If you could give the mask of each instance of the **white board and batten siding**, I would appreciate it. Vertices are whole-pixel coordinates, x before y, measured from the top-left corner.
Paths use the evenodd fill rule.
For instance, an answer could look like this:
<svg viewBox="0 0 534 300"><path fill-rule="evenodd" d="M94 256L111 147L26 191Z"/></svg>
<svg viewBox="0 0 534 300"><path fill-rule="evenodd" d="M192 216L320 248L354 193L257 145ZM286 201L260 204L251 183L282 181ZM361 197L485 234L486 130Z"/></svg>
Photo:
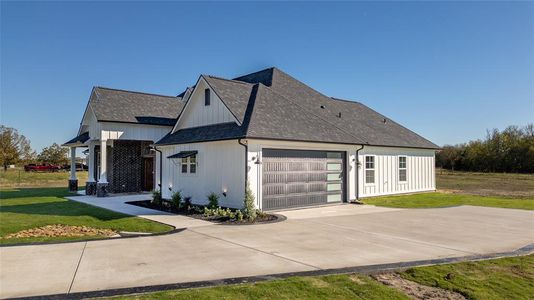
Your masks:
<svg viewBox="0 0 534 300"><path fill-rule="evenodd" d="M397 194L417 192L432 191L436 190L435 179L435 150L385 147L376 147L366 146L363 150L359 151L359 157L360 165L358 178L360 189L359 193L362 198L366 197ZM375 183L365 183L365 156L374 156ZM406 181L399 181L399 157L406 157Z"/></svg>
<svg viewBox="0 0 534 300"><path fill-rule="evenodd" d="M417 192L430 191L435 190L435 150L405 148L377 147L366 146L358 152L360 167L356 163L356 150L362 146L356 145L351 145L282 141L249 139L248 158L249 169L248 176L251 189L257 201L257 205L261 210L262 204L262 164L255 164L258 158L262 161L262 149L267 148L306 150L337 151L346 152L346 194L349 201L356 199L356 180L359 184L358 194L360 198L375 196ZM375 157L375 184L365 184L365 155L371 155ZM406 169L407 177L406 183L398 180L399 173L398 156L405 156L407 163ZM359 173L356 179L356 169Z"/></svg>
<svg viewBox="0 0 534 300"><path fill-rule="evenodd" d="M245 186L244 179L245 170L244 155L244 148L235 140L226 141L195 143L179 145L162 146L158 147L162 152L163 161L162 188L162 194L163 198L170 199L174 191L181 191L183 196L191 196L193 204L202 204L204 205L208 203L207 197L210 191L220 195L219 201L219 205L226 207L241 208L243 203ZM195 174L183 173L181 171L180 159L168 159L167 157L182 151L198 151L197 158L197 170ZM226 197L221 194L226 190Z"/></svg>
<svg viewBox="0 0 534 300"><path fill-rule="evenodd" d="M195 89L189 99L184 111L178 121L173 131L185 128L197 127L230 122L238 122L233 115L215 93L210 88L210 105L206 106L204 100L205 95L204 93L205 89L209 87L203 78L201 78Z"/></svg>
<svg viewBox="0 0 534 300"><path fill-rule="evenodd" d="M151 141L155 142L159 140L165 136L171 130L171 126L159 126L153 125L135 124L125 123L103 122L99 122L101 130L102 137L110 139L131 140L147 141Z"/></svg>

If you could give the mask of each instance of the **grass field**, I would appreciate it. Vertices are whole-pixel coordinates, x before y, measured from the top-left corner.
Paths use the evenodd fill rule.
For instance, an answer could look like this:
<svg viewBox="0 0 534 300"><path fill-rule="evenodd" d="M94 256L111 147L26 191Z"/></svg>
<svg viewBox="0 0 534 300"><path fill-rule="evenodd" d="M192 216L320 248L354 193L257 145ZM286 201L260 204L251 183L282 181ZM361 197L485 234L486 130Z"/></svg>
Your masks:
<svg viewBox="0 0 534 300"><path fill-rule="evenodd" d="M305 299L410 299L404 292L378 282L370 276L350 274L309 277L294 277L282 280L276 280L258 283L195 289L176 290L121 297L116 298L157 299ZM476 262L470 262L433 266L413 268L400 272L401 277L427 286L440 288L458 293L469 299L531 299L534 294L534 255L520 257L506 258Z"/></svg>
<svg viewBox="0 0 534 300"><path fill-rule="evenodd" d="M70 176L70 172L26 172L22 169L18 168L16 169L0 170L0 188L30 187L68 187L68 180ZM80 172L77 172L78 182L80 187L84 186L87 179L87 172Z"/></svg>
<svg viewBox="0 0 534 300"><path fill-rule="evenodd" d="M495 207L521 209L534 210L534 199L520 198L519 199L499 197L489 197L473 195L442 193L437 192L435 193L431 193L404 195L397 196L375 197L364 199L364 203L379 206L402 208L431 208L464 205Z"/></svg>
<svg viewBox="0 0 534 300"><path fill-rule="evenodd" d="M469 299L534 299L534 254L527 256L498 259L475 262L470 262L415 268L410 269L401 273L402 277L425 285L437 287L457 292Z"/></svg>
<svg viewBox="0 0 534 300"><path fill-rule="evenodd" d="M534 174L479 173L463 172L453 172L445 170L438 170L436 175L437 193L432 193L414 194L393 196L375 197L364 199L364 203L373 205L400 208L421 208L444 207L462 205L469 205L521 209L534 210Z"/></svg>
<svg viewBox="0 0 534 300"><path fill-rule="evenodd" d="M40 237L7 239L1 238L8 234L18 232L22 230L57 224L77 226L86 226L94 228L110 229L116 231L148 232L152 233L170 231L172 227L145 219L122 214L84 204L68 200L62 197L69 195L65 188L22 188L18 189L6 189L0 190L0 244L13 244L27 242L43 242L86 239L88 237ZM93 239L100 236L92 236Z"/></svg>
<svg viewBox="0 0 534 300"><path fill-rule="evenodd" d="M514 198L529 198L534 199L534 174L488 173L466 172L457 171L453 172L447 170L439 169L436 172L436 182L438 190L444 190L457 193L469 194L483 196L490 196Z"/></svg>

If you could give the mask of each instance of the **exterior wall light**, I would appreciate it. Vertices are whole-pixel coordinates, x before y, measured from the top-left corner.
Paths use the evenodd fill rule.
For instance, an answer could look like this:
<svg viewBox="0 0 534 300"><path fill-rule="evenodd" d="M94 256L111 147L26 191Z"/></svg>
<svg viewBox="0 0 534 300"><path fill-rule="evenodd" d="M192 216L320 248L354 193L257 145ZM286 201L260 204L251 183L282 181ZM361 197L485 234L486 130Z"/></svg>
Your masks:
<svg viewBox="0 0 534 300"><path fill-rule="evenodd" d="M225 198L227 195L227 188L223 188L222 190L222 194Z"/></svg>

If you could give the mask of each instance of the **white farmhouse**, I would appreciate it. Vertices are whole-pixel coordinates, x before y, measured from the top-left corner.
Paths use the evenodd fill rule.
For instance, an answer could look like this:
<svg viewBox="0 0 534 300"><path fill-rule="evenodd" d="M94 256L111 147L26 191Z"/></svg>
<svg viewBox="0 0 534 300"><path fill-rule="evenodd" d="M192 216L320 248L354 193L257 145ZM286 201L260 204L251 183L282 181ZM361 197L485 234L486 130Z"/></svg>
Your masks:
<svg viewBox="0 0 534 300"><path fill-rule="evenodd" d="M193 203L206 204L209 192L221 194L220 205L235 208L242 207L245 189L248 184L261 210L273 210L346 202L372 196L431 191L435 190L435 152L438 146L360 103L325 96L276 68L270 68L230 80L202 74L193 88L189 88L177 97L150 96L160 98L164 112L156 109L152 111L129 109L122 118L172 120L174 127L168 127L170 123L124 123L86 115L80 129L80 136L66 144L72 146L89 146L92 180L107 179L100 185L113 192L126 192L128 188L110 187L109 178L105 173L109 167L100 163L106 159L106 152L91 150L91 145L107 145L114 153L116 146L142 140L140 152L130 153L132 157L125 158L118 155L109 163L117 175L128 161L137 161L134 156L140 155L145 159L155 159L155 163L145 163L127 176L139 177L138 182L146 182L148 173L155 171L154 184L161 187L163 198L170 198L173 191L180 191L186 196L191 196ZM120 115L121 105L109 106L108 116ZM151 185L145 184L133 191L148 189ZM146 150L150 141L154 142L153 151ZM122 183L121 179L114 179L113 185ZM125 92L135 96L140 93ZM126 103L129 96L124 94Z"/></svg>

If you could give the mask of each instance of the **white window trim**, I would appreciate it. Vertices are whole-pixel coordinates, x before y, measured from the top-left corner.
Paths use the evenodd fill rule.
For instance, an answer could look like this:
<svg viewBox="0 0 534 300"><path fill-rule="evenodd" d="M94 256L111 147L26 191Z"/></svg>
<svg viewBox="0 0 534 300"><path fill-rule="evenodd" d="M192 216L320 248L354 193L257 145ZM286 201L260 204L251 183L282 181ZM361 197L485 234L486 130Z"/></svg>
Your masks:
<svg viewBox="0 0 534 300"><path fill-rule="evenodd" d="M184 164L182 161L182 157L179 161L178 168L179 166L179 172L180 176L197 176L199 172L199 157L198 153L193 156L196 156L196 163L195 161L196 168L195 173L191 173L190 171L191 165L192 164L190 161L191 156L187 157L187 162L185 163L187 166L187 172L182 172L182 165Z"/></svg>
<svg viewBox="0 0 534 300"><path fill-rule="evenodd" d="M364 169L363 177L363 181L365 186L375 186L377 181L377 171L376 173L377 162L376 155L364 155L363 163L364 165L363 171ZM366 158L368 157L373 157L373 169L369 169L374 171L374 182L372 183L367 183L366 179L367 177L366 175L368 168L367 169Z"/></svg>
<svg viewBox="0 0 534 300"><path fill-rule="evenodd" d="M398 182L401 183L407 183L408 181L408 171L407 173L408 165L408 160L406 155L400 155L398 156L397 165L397 170ZM404 169L406 172L405 180L404 181L400 180L400 170L402 170L400 167L400 158L403 157L405 158L405 167Z"/></svg>

